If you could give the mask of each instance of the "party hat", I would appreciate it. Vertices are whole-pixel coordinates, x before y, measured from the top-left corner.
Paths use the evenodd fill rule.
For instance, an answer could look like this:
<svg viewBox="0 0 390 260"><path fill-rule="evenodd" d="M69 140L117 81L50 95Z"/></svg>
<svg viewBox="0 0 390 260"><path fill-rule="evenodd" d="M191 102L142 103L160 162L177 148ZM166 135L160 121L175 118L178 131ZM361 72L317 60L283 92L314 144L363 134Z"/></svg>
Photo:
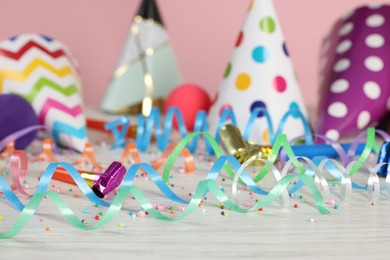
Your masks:
<svg viewBox="0 0 390 260"><path fill-rule="evenodd" d="M180 81L180 76L174 53L164 26L155 0L143 0L134 19L126 42L121 54L113 76L110 83L101 105L102 110L113 113L119 113L128 112L133 108L142 104L143 113L148 115L153 102L164 99L171 91L175 87L179 85Z"/></svg>
<svg viewBox="0 0 390 260"><path fill-rule="evenodd" d="M339 20L333 25L330 33L322 45L321 70L322 81L320 91L321 101L318 111L318 120L317 129L318 133L336 140L361 131L370 126L375 126L386 114L390 108L390 44L390 5L371 4L357 8Z"/></svg>
<svg viewBox="0 0 390 260"><path fill-rule="evenodd" d="M0 42L0 94L12 93L20 95L30 102L36 113L39 119L39 123L45 126L46 131L52 134L56 142L64 146L72 148L79 151L83 150L87 141L86 118L84 112L84 107L80 77L78 69L78 63L66 46L59 41L50 37L38 34L34 34L28 33L15 36Z"/></svg>
<svg viewBox="0 0 390 260"><path fill-rule="evenodd" d="M306 111L302 99L300 90L286 46L281 28L271 0L254 0L251 4L243 27L239 35L230 61L227 66L222 84L219 90L218 96L210 111L211 131L215 130L219 121L221 111L225 108L232 108L236 116L238 126L243 133L251 113L255 108L267 108L274 126L278 126L284 114L291 108L299 108L306 116ZM261 144L269 143L269 129L265 119L255 121L254 128L250 140ZM304 134L304 129L301 121L288 119L284 132L290 138ZM264 118L264 113L260 112L256 115L259 119Z"/></svg>

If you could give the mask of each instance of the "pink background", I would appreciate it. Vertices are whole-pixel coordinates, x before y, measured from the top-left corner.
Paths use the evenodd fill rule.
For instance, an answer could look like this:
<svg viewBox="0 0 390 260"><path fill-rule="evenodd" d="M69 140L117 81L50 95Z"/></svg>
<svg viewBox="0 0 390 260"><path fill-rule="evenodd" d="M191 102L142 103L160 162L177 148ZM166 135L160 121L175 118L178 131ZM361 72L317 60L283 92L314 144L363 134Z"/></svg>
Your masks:
<svg viewBox="0 0 390 260"><path fill-rule="evenodd" d="M66 44L73 52L80 63L83 82L85 104L98 107L128 32L140 0L96 0L92 1L82 0L1 0L0 28L0 40L17 34L31 32L41 33L55 38ZM218 89L226 64L230 56L238 33L243 23L250 0L158 0L159 7L176 52L184 81L199 84L213 97ZM318 87L317 78L319 49L322 38L326 35L335 21L340 17L355 7L365 3L373 3L378 1L366 0L274 0L275 7L280 19L288 46L301 86L305 102L310 107L315 107L318 100Z"/></svg>

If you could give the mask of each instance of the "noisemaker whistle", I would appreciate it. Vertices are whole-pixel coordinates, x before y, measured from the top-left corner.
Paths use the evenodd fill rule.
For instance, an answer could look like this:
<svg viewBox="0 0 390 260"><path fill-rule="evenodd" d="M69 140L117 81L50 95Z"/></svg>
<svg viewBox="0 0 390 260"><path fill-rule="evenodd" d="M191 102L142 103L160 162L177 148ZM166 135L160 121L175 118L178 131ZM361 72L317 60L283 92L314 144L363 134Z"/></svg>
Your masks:
<svg viewBox="0 0 390 260"><path fill-rule="evenodd" d="M53 179L72 184L76 184L72 177L69 174L66 170L61 167L60 167L55 170L55 171L53 175ZM84 171L79 170L81 176L85 181L90 188L94 187L93 186L99 178L102 173L98 172Z"/></svg>
<svg viewBox="0 0 390 260"><path fill-rule="evenodd" d="M92 188L93 192L99 197L102 198L120 185L126 173L126 169L120 162L114 161L98 179L95 183Z"/></svg>
<svg viewBox="0 0 390 260"><path fill-rule="evenodd" d="M219 130L222 146L226 153L233 155L241 164L253 157L264 159L268 159L268 157L272 149L272 146L262 146L251 143L245 142L239 130L236 126L229 124L225 125ZM262 165L262 163L258 161L254 161L252 165Z"/></svg>
<svg viewBox="0 0 390 260"><path fill-rule="evenodd" d="M119 186L123 178L126 173L126 169L120 162L114 161L107 169L104 173L84 171L80 171L80 174L87 184L93 191L98 197L103 198L107 194ZM61 168L57 168L53 175L53 179L72 184L76 184L73 179L66 170L60 167Z"/></svg>

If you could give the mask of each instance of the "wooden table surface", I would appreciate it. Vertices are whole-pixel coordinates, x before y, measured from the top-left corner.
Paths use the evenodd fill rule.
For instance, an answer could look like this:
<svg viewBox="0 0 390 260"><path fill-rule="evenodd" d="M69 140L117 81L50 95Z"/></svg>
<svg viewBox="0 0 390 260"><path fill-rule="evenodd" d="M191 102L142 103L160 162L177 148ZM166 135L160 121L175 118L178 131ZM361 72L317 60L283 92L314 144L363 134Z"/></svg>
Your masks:
<svg viewBox="0 0 390 260"><path fill-rule="evenodd" d="M322 215L314 206L308 190L304 188L292 197L288 206L284 209L276 202L262 211L247 213L239 213L224 209L225 216L221 215L222 209L218 207L218 202L211 194L207 194L207 200L195 212L180 220L173 222L167 222L148 217L129 216L130 210L135 216L140 209L139 203L129 197L119 215L103 228L93 231L87 231L76 229L68 224L50 199L43 200L36 214L27 226L13 238L0 240L1 259L70 259L74 256L96 259L154 259L211 259L222 258L239 259L243 258L294 259L389 259L390 228L388 223L390 218L390 199L384 196L373 206L367 196L367 192L354 190L349 203L338 203L339 209L334 209L329 205L330 215ZM50 189L57 190L80 219L85 219L88 225L96 222L95 215L104 214L107 208L97 207L86 199L77 187L52 180ZM198 182L204 179L211 167L206 155L202 161L196 154L196 172L189 174L181 172L182 162L175 163L170 182L174 184L173 190L185 199L190 199L189 193L193 192ZM152 202L172 207L175 215L180 213L178 209L180 204L170 201L159 191L147 176L139 176L135 182ZM4 218L0 222L1 232L7 231L15 221L19 213L8 204L6 200L1 200L0 205L0 215ZM37 177L45 167L45 163L34 163L29 171L27 181L32 192L37 183ZM108 148L102 147L96 150L97 157L105 164L120 157L120 151L103 152ZM231 199L231 181L223 171L217 181ZM240 202L248 201L253 205L254 201L247 191L242 190L239 195ZM361 172L352 179L363 185L367 182L367 173ZM270 177L259 184L264 188L273 188L274 182ZM153 159L154 153L142 154L143 160L147 161ZM338 201L338 191L336 187L331 194ZM25 202L29 200L24 195L18 195ZM165 214L170 215L169 210L164 210ZM256 195L255 200L263 198ZM70 157L63 160L71 161ZM299 208L293 208L294 203Z"/></svg>

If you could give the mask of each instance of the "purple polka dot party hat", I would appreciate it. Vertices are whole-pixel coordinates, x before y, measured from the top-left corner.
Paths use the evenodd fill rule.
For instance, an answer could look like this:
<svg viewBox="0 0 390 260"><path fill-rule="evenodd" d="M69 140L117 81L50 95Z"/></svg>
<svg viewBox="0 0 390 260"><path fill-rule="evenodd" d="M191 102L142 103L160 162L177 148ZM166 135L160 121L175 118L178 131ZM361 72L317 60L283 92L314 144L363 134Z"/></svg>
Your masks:
<svg viewBox="0 0 390 260"><path fill-rule="evenodd" d="M225 74L216 99L210 110L209 114L211 131L214 132L217 127L221 113L225 108L231 108L235 113L238 127L243 132L253 110L257 108L267 108L275 128L277 128L284 114L292 107L298 107L306 117L306 111L291 60L289 56L279 20L275 11L272 0L255 0L251 2L242 30L239 33L231 58L226 68ZM259 112L252 133L248 140L261 144L269 144L269 129L263 113ZM288 120L284 131L290 139L304 134L304 130L300 120L293 118Z"/></svg>
<svg viewBox="0 0 390 260"><path fill-rule="evenodd" d="M354 10L336 22L328 36L323 41L320 65L320 102L318 110L317 132L335 140L346 137L354 133L359 132L370 126L375 126L386 114L390 108L390 9L390 5L372 4Z"/></svg>

